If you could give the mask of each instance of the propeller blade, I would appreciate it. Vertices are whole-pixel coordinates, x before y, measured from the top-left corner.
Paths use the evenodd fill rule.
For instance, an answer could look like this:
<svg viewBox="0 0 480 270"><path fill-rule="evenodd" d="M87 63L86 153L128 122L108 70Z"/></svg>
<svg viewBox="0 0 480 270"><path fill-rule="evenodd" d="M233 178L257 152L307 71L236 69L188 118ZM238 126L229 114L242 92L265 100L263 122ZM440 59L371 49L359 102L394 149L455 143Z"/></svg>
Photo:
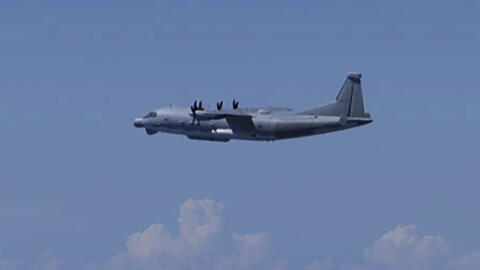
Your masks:
<svg viewBox="0 0 480 270"><path fill-rule="evenodd" d="M217 102L217 110L221 110L223 106L223 101L219 101L221 102Z"/></svg>
<svg viewBox="0 0 480 270"><path fill-rule="evenodd" d="M192 125L194 125L196 120L197 120L197 110L203 110L202 106L202 102L197 103L197 100L195 100L193 104L190 108L192 113Z"/></svg>
<svg viewBox="0 0 480 270"><path fill-rule="evenodd" d="M232 105L233 105L233 109L237 109L239 105L239 102L234 99Z"/></svg>

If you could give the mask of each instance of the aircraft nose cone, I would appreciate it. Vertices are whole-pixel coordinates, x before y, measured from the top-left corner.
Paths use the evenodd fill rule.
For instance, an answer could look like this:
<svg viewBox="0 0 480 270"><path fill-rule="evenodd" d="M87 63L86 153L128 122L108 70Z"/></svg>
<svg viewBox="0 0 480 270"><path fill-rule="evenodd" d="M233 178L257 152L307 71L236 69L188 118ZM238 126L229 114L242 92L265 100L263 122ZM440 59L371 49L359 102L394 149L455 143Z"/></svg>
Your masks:
<svg viewBox="0 0 480 270"><path fill-rule="evenodd" d="M139 118L135 118L137 119L134 119L133 125L138 128L140 128L144 127L143 119Z"/></svg>

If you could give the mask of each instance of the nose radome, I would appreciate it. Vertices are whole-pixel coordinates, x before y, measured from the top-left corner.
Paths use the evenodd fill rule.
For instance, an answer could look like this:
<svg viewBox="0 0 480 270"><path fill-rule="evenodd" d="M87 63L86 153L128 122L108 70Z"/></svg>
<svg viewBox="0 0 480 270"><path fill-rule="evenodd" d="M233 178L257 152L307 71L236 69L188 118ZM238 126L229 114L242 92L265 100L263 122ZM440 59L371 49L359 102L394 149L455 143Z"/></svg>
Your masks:
<svg viewBox="0 0 480 270"><path fill-rule="evenodd" d="M137 119L134 119L134 121L133 125L138 128L140 128L144 127L143 119L139 118L135 118Z"/></svg>

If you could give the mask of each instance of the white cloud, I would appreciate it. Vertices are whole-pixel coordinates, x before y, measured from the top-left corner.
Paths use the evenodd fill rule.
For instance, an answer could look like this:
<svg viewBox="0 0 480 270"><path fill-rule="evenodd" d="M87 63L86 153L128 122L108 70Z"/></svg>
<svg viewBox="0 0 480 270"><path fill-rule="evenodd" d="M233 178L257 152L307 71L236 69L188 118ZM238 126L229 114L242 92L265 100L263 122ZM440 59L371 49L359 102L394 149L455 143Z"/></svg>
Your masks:
<svg viewBox="0 0 480 270"><path fill-rule="evenodd" d="M378 266L379 269L390 269L394 270L407 269L436 269L445 264L444 260L449 250L447 245L441 237L428 235L421 237L417 237L415 233L415 225L400 226L386 233L371 246L366 248L364 252L364 256L367 263L371 266Z"/></svg>
<svg viewBox="0 0 480 270"><path fill-rule="evenodd" d="M245 234L232 234L225 232L223 225L223 205L208 199L199 200L189 199L180 208L178 220L178 234L171 234L163 224L150 224L145 230L133 233L126 239L125 250L105 262L72 264L47 253L27 261L0 257L0 270L70 270L74 269L87 270L184 270L208 269L215 270L288 270L287 260L276 258L272 253L271 244L265 233ZM417 236L415 225L397 226L397 227L387 232L363 250L363 262L354 264L345 261L335 262L331 259L313 261L305 266L304 270L422 270L480 270L480 251L460 256L452 250L441 236L429 235Z"/></svg>
<svg viewBox="0 0 480 270"><path fill-rule="evenodd" d="M361 265L352 265L344 266L342 270L367 269L372 270L376 269L389 270L426 270L430 269L441 270L480 270L480 251L476 251L466 255L460 256L456 255L447 244L445 240L440 236L427 235L423 236L417 236L415 225L408 225L406 226L398 226L394 229L385 233L385 234L364 250L364 263Z"/></svg>
<svg viewBox="0 0 480 270"><path fill-rule="evenodd" d="M94 269L167 269L171 270L198 269L286 269L286 262L282 260L275 260L270 254L270 246L265 234L239 234L227 235L223 230L223 220L222 215L224 206L209 199L199 200L190 199L181 206L178 219L179 229L178 235L174 236L161 224L153 224L143 231L134 233L127 238L126 245L126 251L116 256L106 263L90 267Z"/></svg>
<svg viewBox="0 0 480 270"><path fill-rule="evenodd" d="M455 269L462 270L479 270L480 268L480 251L476 251L462 258L455 262L454 267Z"/></svg>
<svg viewBox="0 0 480 270"><path fill-rule="evenodd" d="M155 259L162 256L175 257L189 256L198 253L205 253L207 249L211 250L216 243L216 240L221 237L222 227L222 221L221 214L223 210L223 206L211 200L194 200L190 199L181 206L178 220L180 231L178 237L173 237L162 224L151 224L145 231L135 233L129 236L126 243L127 251L125 255L132 260L139 260L146 261Z"/></svg>
<svg viewBox="0 0 480 270"><path fill-rule="evenodd" d="M261 234L248 234L244 235L236 234L233 235L233 251L220 262L218 269L261 269L287 269L287 264L286 260L277 260L273 259L270 253L270 245L265 234L259 233Z"/></svg>

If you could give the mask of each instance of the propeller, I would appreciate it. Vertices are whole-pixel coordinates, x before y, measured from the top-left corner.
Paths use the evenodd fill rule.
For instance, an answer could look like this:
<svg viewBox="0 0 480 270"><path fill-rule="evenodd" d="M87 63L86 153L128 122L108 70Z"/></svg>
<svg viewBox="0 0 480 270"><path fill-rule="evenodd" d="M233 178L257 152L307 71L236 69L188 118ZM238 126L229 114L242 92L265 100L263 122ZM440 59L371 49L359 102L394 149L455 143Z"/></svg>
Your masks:
<svg viewBox="0 0 480 270"><path fill-rule="evenodd" d="M218 111L222 110L223 105L223 101L219 101L221 102L217 102L217 110L220 110Z"/></svg>
<svg viewBox="0 0 480 270"><path fill-rule="evenodd" d="M192 113L192 125L194 125L196 118L196 111L198 110L197 101L196 99L193 104L190 108Z"/></svg>
<svg viewBox="0 0 480 270"><path fill-rule="evenodd" d="M195 100L193 104L190 108L191 108L192 113L195 113L196 110L198 110L197 101Z"/></svg>
<svg viewBox="0 0 480 270"><path fill-rule="evenodd" d="M238 109L239 105L239 102L234 99L232 103L233 107L233 109Z"/></svg>
<svg viewBox="0 0 480 270"><path fill-rule="evenodd" d="M194 125L196 120L197 120L197 111L203 111L204 109L202 103L202 101L197 102L197 100L196 99L191 107L190 107L192 114L191 113L192 119L192 125Z"/></svg>

